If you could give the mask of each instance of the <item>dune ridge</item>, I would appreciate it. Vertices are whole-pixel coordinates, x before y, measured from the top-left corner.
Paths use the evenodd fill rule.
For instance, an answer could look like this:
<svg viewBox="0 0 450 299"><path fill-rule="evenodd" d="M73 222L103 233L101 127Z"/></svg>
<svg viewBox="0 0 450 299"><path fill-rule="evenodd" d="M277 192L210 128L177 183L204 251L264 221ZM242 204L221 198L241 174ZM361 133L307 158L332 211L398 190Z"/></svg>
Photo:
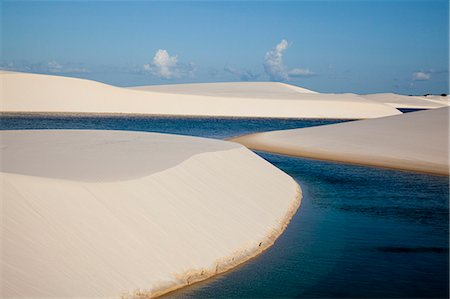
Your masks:
<svg viewBox="0 0 450 299"><path fill-rule="evenodd" d="M396 108L426 109L432 109L444 107L449 106L450 102L448 101L447 97L435 96L408 96L390 93L377 93L379 94L374 94L360 95L363 97L370 100L392 106Z"/></svg>
<svg viewBox="0 0 450 299"><path fill-rule="evenodd" d="M2 156L3 161L18 151L24 165L14 163L1 170L2 203L2 280L1 297L6 298L45 297L65 297L152 298L228 270L258 254L270 246L283 231L300 204L301 190L297 183L283 172L240 145L223 141L192 137L152 133L116 131L38 130L34 131L0 131ZM125 164L145 160L150 154L165 159L176 158L176 162L157 166L147 172L123 166L128 175L106 176L103 167L109 163ZM42 158L49 167L39 174L28 165ZM73 164L96 164L87 168L91 174L82 178L82 169L68 162L59 163L70 158ZM60 165L68 172L75 169L75 176L62 178L55 165ZM106 156L96 162L82 159L99 152ZM57 151L68 151L68 155L53 155ZM32 147L20 152L18 147ZM144 169L153 163L143 162ZM57 142L56 150L48 151ZM50 153L54 160L47 160ZM186 148L192 149L186 156Z"/></svg>
<svg viewBox="0 0 450 299"><path fill-rule="evenodd" d="M0 78L2 85L2 90L0 100L0 112L36 112L59 113L63 112L80 113L105 113L190 116L295 118L361 119L401 114L398 110L391 106L369 100L354 94L320 94L306 91L300 88L289 86L285 84L269 82L251 83L230 83L226 84L229 94L221 94L216 90L209 94L190 94L176 93L177 87L173 86L152 87L152 89L163 88L162 92L117 87L93 81L66 77L24 73L2 72ZM198 84L197 90L201 91L208 88L209 84Z"/></svg>
<svg viewBox="0 0 450 299"><path fill-rule="evenodd" d="M449 107L435 109L394 116L307 128L266 132L246 135L229 139L232 141L240 143L252 149L294 156L349 163L415 171L443 175L449 175Z"/></svg>
<svg viewBox="0 0 450 299"><path fill-rule="evenodd" d="M217 83L197 83L179 84L157 85L153 85L130 87L128 89L156 92L179 94L201 95L225 97L232 96L251 98L282 98L288 96L294 97L300 93L303 94L319 94L316 92L308 89L295 86L279 82L219 82Z"/></svg>

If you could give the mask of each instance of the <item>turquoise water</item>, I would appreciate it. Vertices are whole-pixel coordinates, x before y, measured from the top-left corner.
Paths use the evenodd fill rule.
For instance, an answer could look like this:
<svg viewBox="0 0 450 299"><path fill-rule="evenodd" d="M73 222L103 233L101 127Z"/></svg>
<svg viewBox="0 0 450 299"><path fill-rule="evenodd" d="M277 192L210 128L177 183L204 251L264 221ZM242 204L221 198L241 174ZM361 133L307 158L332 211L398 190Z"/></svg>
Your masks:
<svg viewBox="0 0 450 299"><path fill-rule="evenodd" d="M443 298L448 297L449 238L449 182L445 177L311 160L264 153L257 153L262 157L289 174L301 184L303 191L302 205L285 232L269 250L234 270L168 295L167 298L272 298L276 297L293 298ZM2 116L0 120L0 129L64 128L69 129L114 129L152 131L221 138L259 131L327 124L331 121L313 120L203 119L157 118L77 117L24 117Z"/></svg>

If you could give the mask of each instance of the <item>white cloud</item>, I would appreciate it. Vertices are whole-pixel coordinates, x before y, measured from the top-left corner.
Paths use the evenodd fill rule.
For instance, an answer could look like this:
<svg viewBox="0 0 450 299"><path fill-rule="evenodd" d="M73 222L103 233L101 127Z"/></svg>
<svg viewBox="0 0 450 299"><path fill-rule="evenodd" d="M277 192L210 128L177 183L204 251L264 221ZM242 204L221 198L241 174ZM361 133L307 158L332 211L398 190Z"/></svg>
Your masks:
<svg viewBox="0 0 450 299"><path fill-rule="evenodd" d="M0 70L11 71L15 71L28 72L32 71L29 65L27 64L22 63L18 64L18 63L11 61L7 61L9 62L1 62L0 65Z"/></svg>
<svg viewBox="0 0 450 299"><path fill-rule="evenodd" d="M50 73L69 73L73 74L78 73L89 73L89 70L83 67L70 64L64 65L59 63L55 61L51 61L47 63L47 65L43 68L46 68L46 71Z"/></svg>
<svg viewBox="0 0 450 299"><path fill-rule="evenodd" d="M265 55L264 64L264 68L266 72L269 76L270 80L275 81L279 81L288 80L289 78L288 72L286 68L283 63L283 52L287 49L288 45L288 41L283 39L280 43L276 45L276 47L269 51Z"/></svg>
<svg viewBox="0 0 450 299"><path fill-rule="evenodd" d="M51 61L47 63L48 70L49 72L53 72L57 73L62 71L63 67L63 66L55 61Z"/></svg>
<svg viewBox="0 0 450 299"><path fill-rule="evenodd" d="M316 75L316 74L308 69L300 68L295 68L290 70L284 65L283 61L283 57L284 51L288 48L289 44L288 41L283 39L282 41L275 46L276 47L269 51L265 55L264 64L264 68L271 81L286 81L291 78L298 77L308 77Z"/></svg>
<svg viewBox="0 0 450 299"><path fill-rule="evenodd" d="M179 78L187 76L192 76L195 70L195 65L192 63L186 64L182 64L178 62L177 56L170 56L168 52L163 49L159 49L155 54L151 63L143 65L144 71L148 71L160 78L165 79L172 79Z"/></svg>
<svg viewBox="0 0 450 299"><path fill-rule="evenodd" d="M252 72L253 71L247 70L242 70L237 68L231 67L233 66L226 65L224 68L224 70L240 78L241 81L252 81L256 80L259 76L260 75Z"/></svg>
<svg viewBox="0 0 450 299"><path fill-rule="evenodd" d="M4 62L0 63L0 69L14 71L28 72L45 73L57 73L76 74L89 73L90 70L78 63L66 63L62 64L55 61L43 62L35 63L31 63L24 61L19 62L12 61L8 62Z"/></svg>
<svg viewBox="0 0 450 299"><path fill-rule="evenodd" d="M298 68L294 68L288 72L288 75L291 77L308 77L316 75L315 73L311 71L307 68L306 69Z"/></svg>
<svg viewBox="0 0 450 299"><path fill-rule="evenodd" d="M159 77L163 78L168 79L172 78L176 76L176 68L178 60L176 56L170 56L168 52L162 49L158 50L153 58L152 66L146 65L143 67L152 71Z"/></svg>
<svg viewBox="0 0 450 299"><path fill-rule="evenodd" d="M425 81L430 79L431 77L431 73L429 72L420 71L416 72L413 72L412 75L412 80L417 81Z"/></svg>

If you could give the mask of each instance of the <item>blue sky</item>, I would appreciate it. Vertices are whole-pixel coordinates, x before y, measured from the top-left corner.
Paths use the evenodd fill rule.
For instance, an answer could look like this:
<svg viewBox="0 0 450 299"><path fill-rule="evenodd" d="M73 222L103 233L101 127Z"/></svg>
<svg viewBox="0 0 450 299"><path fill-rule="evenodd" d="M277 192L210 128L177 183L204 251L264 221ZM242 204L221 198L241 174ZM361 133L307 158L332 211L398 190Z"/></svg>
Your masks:
<svg viewBox="0 0 450 299"><path fill-rule="evenodd" d="M2 41L1 64L2 68L87 78L122 86L195 82L240 81L281 81L323 92L354 92L358 93L393 92L407 94L448 93L449 58L448 1L443 0L405 1L393 1L203 1L123 1L2 1Z"/></svg>

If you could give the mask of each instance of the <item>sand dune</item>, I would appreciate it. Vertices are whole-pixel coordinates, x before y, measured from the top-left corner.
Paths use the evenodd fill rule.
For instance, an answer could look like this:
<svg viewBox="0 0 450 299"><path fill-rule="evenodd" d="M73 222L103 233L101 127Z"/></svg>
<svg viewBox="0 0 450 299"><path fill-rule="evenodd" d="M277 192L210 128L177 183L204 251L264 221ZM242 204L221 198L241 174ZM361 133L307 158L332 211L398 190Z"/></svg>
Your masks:
<svg viewBox="0 0 450 299"><path fill-rule="evenodd" d="M292 178L240 145L230 142L164 134L111 131L1 131L2 159L1 185L2 193L2 265L1 298L36 298L40 297L67 298L112 298L144 295L153 296L206 278L243 262L270 246L282 232L299 205L300 195L299 187Z"/></svg>
<svg viewBox="0 0 450 299"><path fill-rule="evenodd" d="M440 104L444 106L450 106L450 98L449 96L433 95L429 95L427 96L420 96L422 99Z"/></svg>
<svg viewBox="0 0 450 299"><path fill-rule="evenodd" d="M60 112L83 113L122 113L160 115L248 117L310 118L355 119L372 118L400 114L394 107L368 100L353 94L342 94L338 95L309 93L305 90L284 84L272 83L228 83L228 89L233 86L230 96L217 91L218 95L204 94L185 94L178 91L176 86L171 86L173 93L169 87L159 87L165 92L114 87L93 81L73 78L23 73L4 72L0 74L2 86L0 102L0 111L7 112L48 112L55 113ZM207 86L201 90L208 90Z"/></svg>
<svg viewBox="0 0 450 299"><path fill-rule="evenodd" d="M373 101L390 105L396 108L401 108L424 109L431 109L449 106L449 103L446 97L434 96L429 96L425 97L421 96L408 96L390 93L380 93L378 94L373 94L361 95L365 98Z"/></svg>
<svg viewBox="0 0 450 299"><path fill-rule="evenodd" d="M391 93L382 93L359 95L349 93L341 94L323 94L307 89L279 82L224 82L220 83L181 84L161 85L155 85L132 87L129 89L156 92L178 94L211 96L224 97L238 97L268 99L290 99L294 100L317 99L330 99L337 98L335 100L360 101L361 97L370 101L388 105L397 108L427 109L431 109L449 106L450 104L447 97L437 96L432 95L426 96L409 96Z"/></svg>
<svg viewBox="0 0 450 299"><path fill-rule="evenodd" d="M154 85L131 87L131 89L155 92L182 94L200 95L226 97L266 98L271 98L275 99L280 98L294 98L298 93L313 94L317 94L317 92L303 88L279 82L222 82L220 83L177 84L163 85Z"/></svg>
<svg viewBox="0 0 450 299"><path fill-rule="evenodd" d="M393 168L447 175L449 174L449 108L435 109L376 119L364 120L309 128L267 132L233 138L232 141L238 142L252 149L303 157Z"/></svg>

